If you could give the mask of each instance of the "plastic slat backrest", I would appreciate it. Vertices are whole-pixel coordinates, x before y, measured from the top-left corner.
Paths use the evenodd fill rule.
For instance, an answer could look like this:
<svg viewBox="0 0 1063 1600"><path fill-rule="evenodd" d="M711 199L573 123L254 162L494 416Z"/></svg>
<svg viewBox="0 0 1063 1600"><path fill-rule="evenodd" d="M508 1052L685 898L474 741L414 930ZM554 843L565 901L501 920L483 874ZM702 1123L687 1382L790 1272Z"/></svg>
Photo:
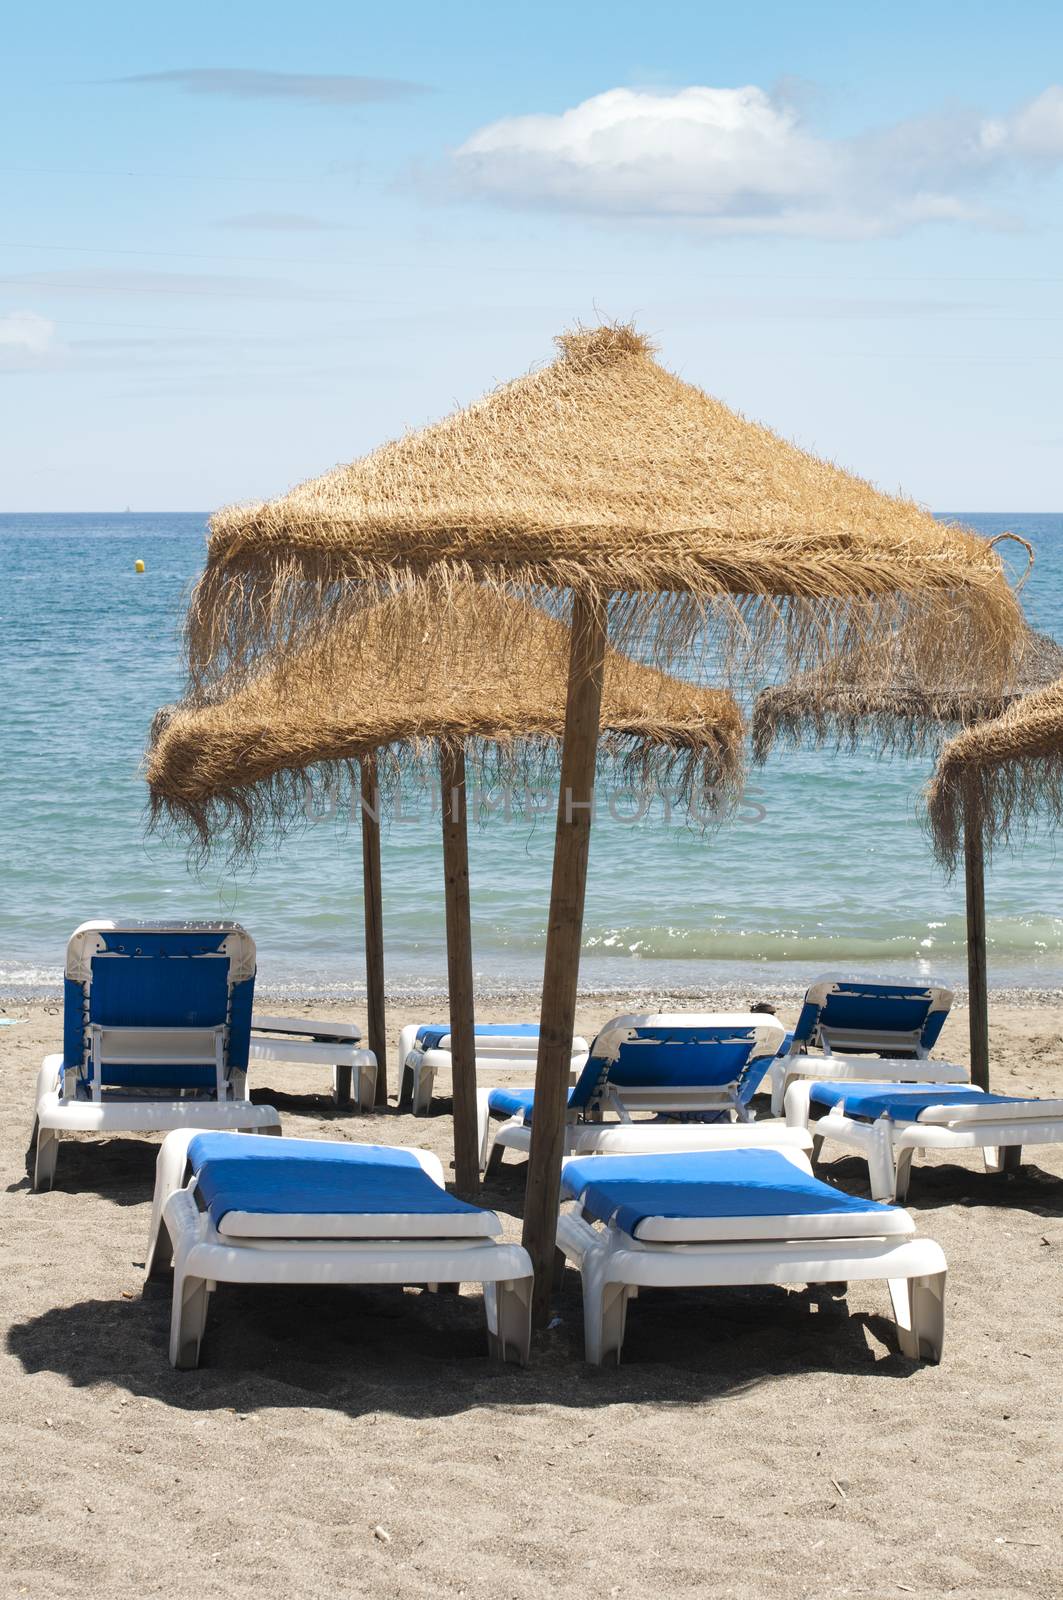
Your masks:
<svg viewBox="0 0 1063 1600"><path fill-rule="evenodd" d="M612 1062L597 1054L598 1038L572 1092L569 1103L575 1107L584 1108L608 1086L615 1087L622 1098L624 1088L724 1087L739 1080L754 1045L754 1034L730 1026L686 1025L656 1026L649 1024L635 1028L635 1038L622 1042Z"/></svg>
<svg viewBox="0 0 1063 1600"><path fill-rule="evenodd" d="M83 1076L91 1076L87 1027L211 1028L228 1026L227 1071L246 1071L249 1056L254 975L232 985L230 960L223 946L231 932L244 933L232 926L198 928L96 928L100 948L91 957L91 977L85 986L67 976L64 986L64 1062L68 1068L75 1066ZM216 1080L213 1066L174 1066L124 1064L104 1067L104 1084L113 1087L211 1087Z"/></svg>
<svg viewBox="0 0 1063 1600"><path fill-rule="evenodd" d="M928 1052L936 1043L948 1013L948 997L933 987L914 982L893 982L854 979L833 981L821 1004L806 997L795 1031L795 1043L799 1046L814 1043L819 1032L846 1034L852 1032L882 1035L892 1033L906 1037L918 1036L920 1046ZM817 983L809 993L819 988Z"/></svg>

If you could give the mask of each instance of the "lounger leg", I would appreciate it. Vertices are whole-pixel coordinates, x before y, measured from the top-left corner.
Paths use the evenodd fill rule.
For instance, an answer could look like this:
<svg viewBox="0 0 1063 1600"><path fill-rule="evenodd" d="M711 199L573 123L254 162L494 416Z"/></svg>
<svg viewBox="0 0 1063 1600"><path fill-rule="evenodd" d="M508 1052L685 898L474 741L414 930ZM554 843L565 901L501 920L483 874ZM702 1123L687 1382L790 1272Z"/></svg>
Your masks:
<svg viewBox="0 0 1063 1600"><path fill-rule="evenodd" d="M532 1280L528 1278L483 1284L483 1290L488 1331L489 1353L492 1359L526 1365L529 1357L531 1333L531 1296Z"/></svg>
<svg viewBox="0 0 1063 1600"><path fill-rule="evenodd" d="M200 1347L205 1327L209 1300L209 1285L207 1280L177 1273L174 1280L170 1340L170 1361L175 1368L186 1370L196 1369L199 1362Z"/></svg>
<svg viewBox="0 0 1063 1600"><path fill-rule="evenodd" d="M881 1119L874 1126L871 1146L868 1152L869 1175L872 1198L878 1201L893 1203L897 1192L897 1171L891 1137L887 1119Z"/></svg>
<svg viewBox="0 0 1063 1600"><path fill-rule="evenodd" d="M783 1104L786 1122L789 1127L808 1128L811 1120L811 1084L808 1080L794 1079L786 1088Z"/></svg>
<svg viewBox="0 0 1063 1600"><path fill-rule="evenodd" d="M35 1191L51 1190L56 1168L60 1135L57 1130L41 1127L39 1120L35 1120L31 1143L31 1148L34 1153L33 1168L33 1187Z"/></svg>
<svg viewBox="0 0 1063 1600"><path fill-rule="evenodd" d="M899 1202L903 1202L907 1196L910 1180L914 1151L911 1147L903 1148L896 1152L895 1165L895 1199Z"/></svg>
<svg viewBox="0 0 1063 1600"><path fill-rule="evenodd" d="M434 1090L435 1068L426 1066L423 1059L414 1073L413 1100L412 1110L414 1115L425 1115L429 1113Z"/></svg>
<svg viewBox="0 0 1063 1600"><path fill-rule="evenodd" d="M813 1135L812 1139L811 1162L814 1167L820 1162L823 1145L825 1141L823 1136L819 1136Z"/></svg>
<svg viewBox="0 0 1063 1600"><path fill-rule="evenodd" d="M983 1151L986 1172L1000 1174L1017 1172L1021 1164L1022 1148L1020 1144L995 1147L985 1147Z"/></svg>
<svg viewBox="0 0 1063 1600"><path fill-rule="evenodd" d="M501 1169L504 1159L506 1147L496 1142L492 1146L486 1163L485 1176L490 1177L495 1176Z"/></svg>
<svg viewBox="0 0 1063 1600"><path fill-rule="evenodd" d="M150 1238L145 1266L145 1284L150 1280L160 1278L171 1267L173 1260L173 1243L164 1219L161 1216Z"/></svg>
<svg viewBox="0 0 1063 1600"><path fill-rule="evenodd" d="M627 1304L632 1294L631 1286L606 1280L597 1263L584 1261L582 1274L585 1352L585 1360L592 1365L619 1364L625 1331Z"/></svg>
<svg viewBox="0 0 1063 1600"><path fill-rule="evenodd" d="M360 1110L367 1114L373 1110L375 1103L376 1088L378 1069L376 1062L372 1061L363 1061L358 1068L359 1082L358 1102Z"/></svg>
<svg viewBox="0 0 1063 1600"><path fill-rule="evenodd" d="M352 1101L352 1076L353 1068L349 1065L342 1065L336 1064L333 1069L333 1098L337 1107L347 1109L351 1107Z"/></svg>
<svg viewBox="0 0 1063 1600"><path fill-rule="evenodd" d="M898 1330L898 1339L902 1353L911 1359L924 1359L936 1363L941 1360L944 1336L944 1298L946 1274L941 1273L923 1277L887 1280Z"/></svg>
<svg viewBox="0 0 1063 1600"><path fill-rule="evenodd" d="M480 1173L484 1173L488 1165L490 1134L489 1090L477 1087L476 1095L478 1144Z"/></svg>

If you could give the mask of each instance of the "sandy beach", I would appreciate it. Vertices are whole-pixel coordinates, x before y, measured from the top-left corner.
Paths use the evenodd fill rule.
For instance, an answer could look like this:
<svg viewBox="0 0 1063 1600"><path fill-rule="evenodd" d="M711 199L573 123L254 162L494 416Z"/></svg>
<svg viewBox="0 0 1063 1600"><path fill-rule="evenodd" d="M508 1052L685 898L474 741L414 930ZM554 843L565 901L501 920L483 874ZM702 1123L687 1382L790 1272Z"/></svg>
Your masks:
<svg viewBox="0 0 1063 1600"><path fill-rule="evenodd" d="M478 1293L443 1298L412 1291L220 1291L213 1299L201 1371L176 1374L167 1364L168 1285L143 1292L142 1269L156 1143L128 1137L94 1148L64 1142L55 1191L33 1197L23 1176L34 1076L41 1054L59 1044L59 1002L5 1003L1 1012L18 1024L0 1031L3 1161L3 1595L42 1596L412 1596L525 1597L937 1595L1059 1595L1062 1348L1059 1321L1063 1228L1063 1150L1035 1150L1017 1177L989 1178L974 1158L917 1165L909 1207L950 1259L945 1359L939 1369L915 1365L896 1354L884 1285L858 1285L840 1305L819 1312L801 1291L646 1294L632 1307L623 1367L599 1372L582 1364L578 1280L567 1272L553 1326L524 1372L487 1363ZM428 1146L450 1159L448 1101L430 1118L336 1113L323 1074L272 1065L254 1075L254 1097L277 1105L289 1134ZM1005 1091L1059 1092L1063 1001L1047 1007L993 1002L992 1055L995 1086ZM523 1165L514 1160L484 1196L519 1236ZM955 1009L939 1053L965 1060L966 1016ZM586 1035L622 1005L583 998L577 1024ZM865 1169L845 1158L823 1169L843 1186L866 1193ZM532 1006L495 1004L485 1022L533 1014ZM358 1007L311 1007L362 1021ZM408 1015L392 1007L391 1038Z"/></svg>

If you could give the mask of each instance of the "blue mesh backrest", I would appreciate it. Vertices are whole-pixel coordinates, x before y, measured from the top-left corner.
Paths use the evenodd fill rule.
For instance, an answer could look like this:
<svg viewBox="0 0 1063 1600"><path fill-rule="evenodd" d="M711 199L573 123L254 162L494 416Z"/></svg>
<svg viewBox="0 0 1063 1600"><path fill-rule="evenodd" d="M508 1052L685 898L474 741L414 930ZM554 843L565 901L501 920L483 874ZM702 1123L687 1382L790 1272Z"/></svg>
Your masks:
<svg viewBox="0 0 1063 1600"><path fill-rule="evenodd" d="M215 1027L230 1023L227 1063L229 1070L246 1070L249 1052L254 977L233 986L230 1002L230 959L223 949L227 931L216 929L200 930L170 929L101 931L104 950L92 956L87 1015L82 985L68 978L64 987L64 1057L67 1067L84 1064L84 1023L115 1027Z"/></svg>
<svg viewBox="0 0 1063 1600"><path fill-rule="evenodd" d="M735 1082L747 1062L754 1043L754 1033L725 1026L694 1025L661 1027L649 1026L634 1029L635 1037L620 1044L615 1061L610 1064L595 1054L596 1042L571 1096L570 1105L584 1106L592 1099L603 1077L622 1094L623 1088L718 1087Z"/></svg>
<svg viewBox="0 0 1063 1600"><path fill-rule="evenodd" d="M225 1023L228 1009L228 960L223 957L188 959L99 956L93 959L90 995L90 1020L102 1026L151 1027L214 1027Z"/></svg>
<svg viewBox="0 0 1063 1600"><path fill-rule="evenodd" d="M795 1040L799 1043L809 1042L817 1027L840 1031L895 1032L901 1034L919 1034L922 1045L929 1050L936 1042L947 1015L947 1006L932 1012L936 997L932 991L911 983L893 983L853 980L837 981L833 992L828 992L822 1005L805 1001L795 1032Z"/></svg>
<svg viewBox="0 0 1063 1600"><path fill-rule="evenodd" d="M921 1029L929 1011L930 995L914 997L908 992L901 990L892 995L879 991L844 990L828 997L819 1018L820 1027L913 1033Z"/></svg>
<svg viewBox="0 0 1063 1600"><path fill-rule="evenodd" d="M83 1063L85 1048L84 1028L85 1024L85 1001L82 984L68 977L64 977L64 1025L63 1030L64 1052L64 1067L72 1069L78 1067Z"/></svg>
<svg viewBox="0 0 1063 1600"><path fill-rule="evenodd" d="M793 1045L803 1045L809 1042L818 1023L821 1009L818 1004L810 1002L806 999L802 1006L800 1014L794 1030Z"/></svg>
<svg viewBox="0 0 1063 1600"><path fill-rule="evenodd" d="M948 1006L939 1010L930 1012L922 1029L921 1038L921 1043L926 1051L930 1051L937 1042L948 1015Z"/></svg>

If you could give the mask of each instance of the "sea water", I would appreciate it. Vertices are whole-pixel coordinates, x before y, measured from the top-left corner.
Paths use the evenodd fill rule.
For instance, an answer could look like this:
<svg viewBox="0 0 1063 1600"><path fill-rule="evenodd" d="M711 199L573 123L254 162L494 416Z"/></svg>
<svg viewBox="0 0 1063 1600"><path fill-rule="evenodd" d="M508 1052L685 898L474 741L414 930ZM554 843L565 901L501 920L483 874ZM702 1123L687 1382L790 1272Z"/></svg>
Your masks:
<svg viewBox="0 0 1063 1600"><path fill-rule="evenodd" d="M187 589L204 561L204 516L136 514L0 516L3 609L0 642L0 993L38 992L58 984L67 935L80 920L95 916L236 917L256 936L263 988L354 995L363 989L359 834L344 810L315 822L235 875L220 861L192 873L180 846L146 835L140 762L153 713L181 692L179 630ZM724 985L787 988L827 970L910 972L963 981L964 927L962 877L949 883L934 861L920 815L920 793L933 761L784 748L750 774L746 800L733 820L706 831L657 800L637 822L638 800L612 791L602 797L592 839L581 983L585 989L706 995ZM551 816L530 817L519 796L508 818L497 808L472 827L470 845L475 964L481 994L535 990L541 977L553 836ZM440 991L446 986L439 817L430 794L416 792L383 830L382 863L388 988L393 992ZM1063 973L1063 864L1050 830L998 854L987 873L989 972L994 986L1057 987ZM984 532L1019 531L1036 546L1036 562L1023 596L1032 624L1063 640L1063 515L955 515Z"/></svg>

